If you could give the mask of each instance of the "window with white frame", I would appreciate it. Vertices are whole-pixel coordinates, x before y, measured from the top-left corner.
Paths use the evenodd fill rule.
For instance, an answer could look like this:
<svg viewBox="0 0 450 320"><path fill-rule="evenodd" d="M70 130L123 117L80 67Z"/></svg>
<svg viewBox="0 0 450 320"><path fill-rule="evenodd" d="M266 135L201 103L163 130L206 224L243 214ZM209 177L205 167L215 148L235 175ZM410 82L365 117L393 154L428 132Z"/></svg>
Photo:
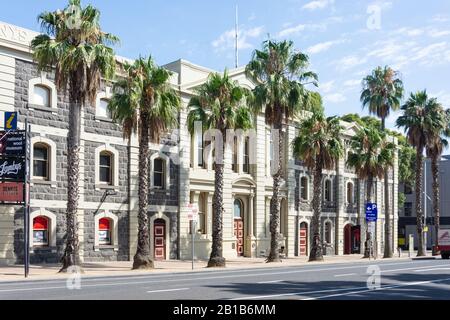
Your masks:
<svg viewBox="0 0 450 320"><path fill-rule="evenodd" d="M111 113L108 107L109 101L109 99L103 98L104 99L100 99L98 104L97 107L96 115L99 117L107 119L111 119L112 117Z"/></svg>
<svg viewBox="0 0 450 320"><path fill-rule="evenodd" d="M234 140L233 147L233 159L232 168L233 172L238 172L239 163L238 158L238 138L236 137L234 137L233 142Z"/></svg>
<svg viewBox="0 0 450 320"><path fill-rule="evenodd" d="M243 166L243 172L249 174L250 174L250 138L245 136L244 141Z"/></svg>
<svg viewBox="0 0 450 320"><path fill-rule="evenodd" d="M308 187L309 181L307 177L303 176L300 181L300 190L301 200L306 201L309 199L309 192Z"/></svg>
<svg viewBox="0 0 450 320"><path fill-rule="evenodd" d="M352 182L348 182L350 183L347 183L347 203L351 205L354 204L354 186Z"/></svg>
<svg viewBox="0 0 450 320"><path fill-rule="evenodd" d="M112 243L112 233L111 229L112 225L112 221L110 219L106 218L100 218L98 224L98 241L100 246L105 245L111 245Z"/></svg>
<svg viewBox="0 0 450 320"><path fill-rule="evenodd" d="M39 106L46 107L50 107L51 105L51 91L48 87L39 84L34 86L33 95L33 104Z"/></svg>
<svg viewBox="0 0 450 320"><path fill-rule="evenodd" d="M330 179L326 179L325 181L324 192L324 200L327 202L331 202L332 200L332 181Z"/></svg>
<svg viewBox="0 0 450 320"><path fill-rule="evenodd" d="M33 246L44 247L49 245L49 220L47 217L43 216L38 216L33 219Z"/></svg>
<svg viewBox="0 0 450 320"><path fill-rule="evenodd" d="M159 189L165 189L165 161L161 158L155 158L153 162L153 187Z"/></svg>
<svg viewBox="0 0 450 320"><path fill-rule="evenodd" d="M102 184L109 185L113 185L113 165L114 157L110 152L106 151L102 151L100 154L99 159L99 182Z"/></svg>
<svg viewBox="0 0 450 320"><path fill-rule="evenodd" d="M197 166L199 167L203 167L204 165L204 156L203 158L204 150L204 145L203 136L203 132L201 133L199 133L196 138L197 140Z"/></svg>
<svg viewBox="0 0 450 320"><path fill-rule="evenodd" d="M50 154L50 146L44 143L35 143L33 146L33 179L37 179L45 181L50 181L50 162L49 158Z"/></svg>

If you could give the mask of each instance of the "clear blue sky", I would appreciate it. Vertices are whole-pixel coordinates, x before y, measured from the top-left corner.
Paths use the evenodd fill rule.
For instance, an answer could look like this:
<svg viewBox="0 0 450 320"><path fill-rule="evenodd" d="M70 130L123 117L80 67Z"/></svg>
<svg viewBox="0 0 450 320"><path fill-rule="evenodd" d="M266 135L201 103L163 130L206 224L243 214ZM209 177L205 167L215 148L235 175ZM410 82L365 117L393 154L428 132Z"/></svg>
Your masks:
<svg viewBox="0 0 450 320"><path fill-rule="evenodd" d="M311 60L311 68L319 74L321 86L319 90L324 97L327 114L340 114L354 112L365 114L361 109L359 98L362 77L376 66L388 64L401 71L407 92L426 88L429 93L439 98L446 107L450 107L450 0L413 1L409 0L381 0L367 1L329 0L237 0L233 1L181 0L162 1L158 0L130 0L126 1L84 0L83 4L90 3L101 9L103 29L121 37L121 45L116 48L118 54L130 58L151 54L160 65L181 58L217 70L234 67L233 29L234 25L235 5L239 5L240 29L240 65L247 63L252 53L268 36L280 39L288 38L293 40L297 48L309 52ZM38 31L39 27L36 18L39 12L65 7L66 1L60 0L35 1L23 0L4 1L0 15L0 20ZM387 122L392 127L396 117L394 114Z"/></svg>

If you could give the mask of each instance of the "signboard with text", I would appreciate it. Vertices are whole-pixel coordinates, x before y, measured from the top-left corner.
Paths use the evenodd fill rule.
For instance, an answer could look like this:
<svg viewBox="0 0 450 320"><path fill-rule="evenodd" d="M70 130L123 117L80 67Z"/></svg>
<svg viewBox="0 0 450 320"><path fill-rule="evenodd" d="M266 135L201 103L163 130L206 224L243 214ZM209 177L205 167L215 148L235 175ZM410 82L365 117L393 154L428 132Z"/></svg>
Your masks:
<svg viewBox="0 0 450 320"><path fill-rule="evenodd" d="M196 204L188 204L189 211L188 212L188 220L191 221L198 221L198 211L199 213L198 205Z"/></svg>
<svg viewBox="0 0 450 320"><path fill-rule="evenodd" d="M0 157L0 181L11 180L18 180L23 181L25 178L25 158L13 157L4 158Z"/></svg>
<svg viewBox="0 0 450 320"><path fill-rule="evenodd" d="M12 131L17 130L18 114L17 112L5 112L4 125L5 130L9 131L12 130Z"/></svg>
<svg viewBox="0 0 450 320"><path fill-rule="evenodd" d="M18 131L4 132L5 131L0 132L0 155L24 156L26 152L26 135L25 131L21 130L22 131Z"/></svg>
<svg viewBox="0 0 450 320"><path fill-rule="evenodd" d="M0 201L4 203L19 203L24 202L24 183L22 182L19 183L15 182L7 182L3 183L0 183Z"/></svg>
<svg viewBox="0 0 450 320"><path fill-rule="evenodd" d="M366 221L369 222L376 222L378 217L378 213L377 204L375 203L367 203L366 206Z"/></svg>

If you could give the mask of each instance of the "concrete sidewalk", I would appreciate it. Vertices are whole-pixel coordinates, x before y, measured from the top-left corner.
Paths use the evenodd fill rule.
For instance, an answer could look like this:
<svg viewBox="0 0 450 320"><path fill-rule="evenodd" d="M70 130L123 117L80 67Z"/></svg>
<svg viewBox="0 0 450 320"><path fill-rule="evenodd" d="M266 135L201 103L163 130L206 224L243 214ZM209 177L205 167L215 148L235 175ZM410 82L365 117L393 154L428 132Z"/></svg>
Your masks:
<svg viewBox="0 0 450 320"><path fill-rule="evenodd" d="M138 275L156 274L192 272L192 261L168 260L170 261L155 261L155 269L151 270L131 270L132 266L132 262L91 262L83 264L83 277L92 277ZM234 270L256 268L272 268L282 266L298 266L355 263L366 263L369 259L363 259L361 255L350 255L348 256L324 256L324 262L308 262L308 257L293 257L282 259L282 263L266 263L264 258L237 258L227 260L227 270ZM43 265L39 266L33 265L30 268L29 280L42 280L67 278L71 274L58 274L60 265ZM24 280L23 264L13 266L0 267L0 282ZM211 272L224 270L220 268L206 269L207 261L196 261L194 264L194 272L213 271ZM408 254L402 254L402 258L397 256L392 259L376 259L386 261L410 260Z"/></svg>

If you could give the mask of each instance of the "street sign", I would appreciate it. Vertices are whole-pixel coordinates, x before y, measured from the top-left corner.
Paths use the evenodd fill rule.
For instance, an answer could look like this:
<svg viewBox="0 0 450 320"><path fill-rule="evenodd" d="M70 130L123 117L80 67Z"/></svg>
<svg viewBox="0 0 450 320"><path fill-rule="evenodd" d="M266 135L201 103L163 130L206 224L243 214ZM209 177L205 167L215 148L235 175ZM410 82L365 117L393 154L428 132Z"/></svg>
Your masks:
<svg viewBox="0 0 450 320"><path fill-rule="evenodd" d="M12 131L10 132L0 131L0 155L25 156L26 152L26 133L23 129L19 131Z"/></svg>
<svg viewBox="0 0 450 320"><path fill-rule="evenodd" d="M193 221L197 222L199 217L198 215L199 211L198 204L190 204L192 203L188 204L189 211L188 214L188 219L189 221Z"/></svg>
<svg viewBox="0 0 450 320"><path fill-rule="evenodd" d="M24 202L24 184L23 182L19 183L15 182L6 182L4 183L0 183L0 203L4 204L7 203L20 203Z"/></svg>
<svg viewBox="0 0 450 320"><path fill-rule="evenodd" d="M5 112L5 121L4 126L5 130L9 131L10 130L17 130L17 123L18 113L16 112Z"/></svg>
<svg viewBox="0 0 450 320"><path fill-rule="evenodd" d="M366 221L369 222L376 222L378 217L377 203L367 203L366 206Z"/></svg>
<svg viewBox="0 0 450 320"><path fill-rule="evenodd" d="M10 157L6 158L0 158L0 181L11 180L19 180L23 181L25 179L26 163L25 165L26 160L23 158L15 157Z"/></svg>

